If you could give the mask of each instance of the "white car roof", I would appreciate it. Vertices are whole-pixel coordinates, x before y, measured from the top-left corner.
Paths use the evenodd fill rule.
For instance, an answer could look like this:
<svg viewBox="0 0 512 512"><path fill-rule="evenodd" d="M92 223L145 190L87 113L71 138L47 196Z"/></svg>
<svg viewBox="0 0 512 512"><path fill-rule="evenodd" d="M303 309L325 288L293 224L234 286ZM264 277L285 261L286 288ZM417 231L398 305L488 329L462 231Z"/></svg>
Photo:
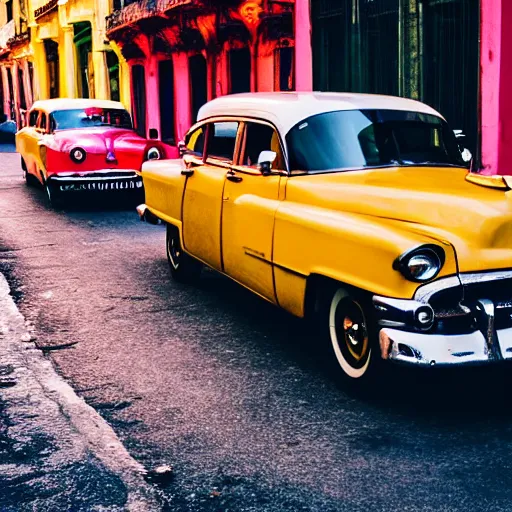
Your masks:
<svg viewBox="0 0 512 512"><path fill-rule="evenodd" d="M206 103L198 112L198 122L217 116L253 117L265 120L275 125L283 135L299 122L313 115L329 112L343 110L377 109L386 110L396 110L418 112L442 117L438 112L425 104L414 100L391 96L351 93L297 92L276 92L272 93L248 93L223 96Z"/></svg>
<svg viewBox="0 0 512 512"><path fill-rule="evenodd" d="M69 98L55 98L57 99L41 100L34 102L32 109L39 109L48 112L52 112L64 110L69 110L90 108L113 109L121 109L126 110L122 103L108 100L94 99L87 99L79 98L75 99Z"/></svg>

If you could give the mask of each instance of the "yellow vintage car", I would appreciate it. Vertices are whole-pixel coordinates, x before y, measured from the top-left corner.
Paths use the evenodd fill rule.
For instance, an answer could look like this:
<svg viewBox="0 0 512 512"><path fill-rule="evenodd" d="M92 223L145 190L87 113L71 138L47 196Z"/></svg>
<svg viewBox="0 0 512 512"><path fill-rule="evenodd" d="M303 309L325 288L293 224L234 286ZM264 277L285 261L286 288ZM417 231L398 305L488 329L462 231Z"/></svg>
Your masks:
<svg viewBox="0 0 512 512"><path fill-rule="evenodd" d="M137 208L143 220L167 224L167 255L173 277L184 282L198 277L203 264L221 272L270 302L299 317L314 317L320 324L319 336L326 336L343 376L364 381L383 360L422 366L479 364L512 359L512 182L506 177L486 177L468 172L456 136L439 113L424 104L407 99L371 95L320 93L258 93L222 97L205 104L182 145L182 159L145 162L142 173L147 202Z"/></svg>

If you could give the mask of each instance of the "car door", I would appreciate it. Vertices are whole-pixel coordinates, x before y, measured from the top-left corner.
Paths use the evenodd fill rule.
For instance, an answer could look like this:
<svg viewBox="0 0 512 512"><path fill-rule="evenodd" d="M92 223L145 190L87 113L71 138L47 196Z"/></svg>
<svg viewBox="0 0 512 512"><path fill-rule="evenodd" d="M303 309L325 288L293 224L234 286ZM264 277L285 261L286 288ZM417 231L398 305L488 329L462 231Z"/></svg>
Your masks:
<svg viewBox="0 0 512 512"><path fill-rule="evenodd" d="M240 123L235 120L211 122L207 126L205 152L201 158L196 155L186 155L184 159L188 168L184 172L189 174L186 179L182 216L183 228L183 240L186 251L216 269L221 271L221 224L222 196L226 175L233 163L237 142L237 136Z"/></svg>
<svg viewBox="0 0 512 512"><path fill-rule="evenodd" d="M46 159L46 148L45 141L48 142L48 115L46 112L42 111L39 116L34 139L31 138L31 152L34 156L36 168L35 169L36 174L43 173L45 179L47 178Z"/></svg>
<svg viewBox="0 0 512 512"><path fill-rule="evenodd" d="M252 121L244 123L240 145L240 158L227 175L224 190L222 220L222 252L224 272L230 276L272 302L276 302L273 274L272 257L274 219L278 206L281 176L286 175L286 168L281 143L277 132L269 123ZM273 151L278 155L269 174L263 174L258 165L258 158L262 151Z"/></svg>

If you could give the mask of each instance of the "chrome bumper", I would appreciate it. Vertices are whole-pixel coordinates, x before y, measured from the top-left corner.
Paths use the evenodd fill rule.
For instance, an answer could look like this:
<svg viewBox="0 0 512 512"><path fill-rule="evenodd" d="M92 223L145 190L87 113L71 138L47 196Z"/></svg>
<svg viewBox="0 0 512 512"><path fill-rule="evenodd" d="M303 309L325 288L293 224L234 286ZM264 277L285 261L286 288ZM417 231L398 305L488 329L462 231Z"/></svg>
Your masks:
<svg viewBox="0 0 512 512"><path fill-rule="evenodd" d="M60 173L57 175L49 175L48 182L58 190L62 192L67 192L88 190L97 191L122 190L135 190L144 188L141 176L134 171L123 171L107 170L105 171L97 171L83 174L69 173Z"/></svg>
<svg viewBox="0 0 512 512"><path fill-rule="evenodd" d="M479 364L502 361L512 359L512 273L508 272L462 275L458 278L448 278L419 289L413 300L408 300L374 296L373 301L380 329L379 334L380 349L382 358L403 363L425 366ZM457 295L449 295L439 301L439 297L432 304L432 299L439 290L448 290L457 291ZM449 318L456 320L455 324L446 323ZM498 275L501 279L492 279ZM428 320L422 323L421 319Z"/></svg>
<svg viewBox="0 0 512 512"><path fill-rule="evenodd" d="M469 334L455 335L445 335L408 332L384 327L380 332L379 338L382 358L408 364L423 366L441 366L481 364L512 359L512 328L496 331L498 347L489 347L488 341L479 330Z"/></svg>

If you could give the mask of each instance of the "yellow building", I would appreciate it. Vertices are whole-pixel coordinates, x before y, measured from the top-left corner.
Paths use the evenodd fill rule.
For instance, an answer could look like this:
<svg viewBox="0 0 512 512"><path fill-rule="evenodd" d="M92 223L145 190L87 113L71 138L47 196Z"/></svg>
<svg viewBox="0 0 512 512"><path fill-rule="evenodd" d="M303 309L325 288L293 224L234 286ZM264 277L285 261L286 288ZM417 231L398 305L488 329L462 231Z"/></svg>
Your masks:
<svg viewBox="0 0 512 512"><path fill-rule="evenodd" d="M38 85L37 97L43 99L55 97L92 97L106 99L120 99L119 82L119 63L117 55L112 49L105 37L105 20L111 9L111 0L29 0L29 24L35 67L35 81Z"/></svg>
<svg viewBox="0 0 512 512"><path fill-rule="evenodd" d="M28 17L27 0L5 0L0 3L0 74L1 84L0 89L3 111L7 118L15 120L19 125L21 121L21 112L29 107L33 100L33 77L32 53L29 42Z"/></svg>

